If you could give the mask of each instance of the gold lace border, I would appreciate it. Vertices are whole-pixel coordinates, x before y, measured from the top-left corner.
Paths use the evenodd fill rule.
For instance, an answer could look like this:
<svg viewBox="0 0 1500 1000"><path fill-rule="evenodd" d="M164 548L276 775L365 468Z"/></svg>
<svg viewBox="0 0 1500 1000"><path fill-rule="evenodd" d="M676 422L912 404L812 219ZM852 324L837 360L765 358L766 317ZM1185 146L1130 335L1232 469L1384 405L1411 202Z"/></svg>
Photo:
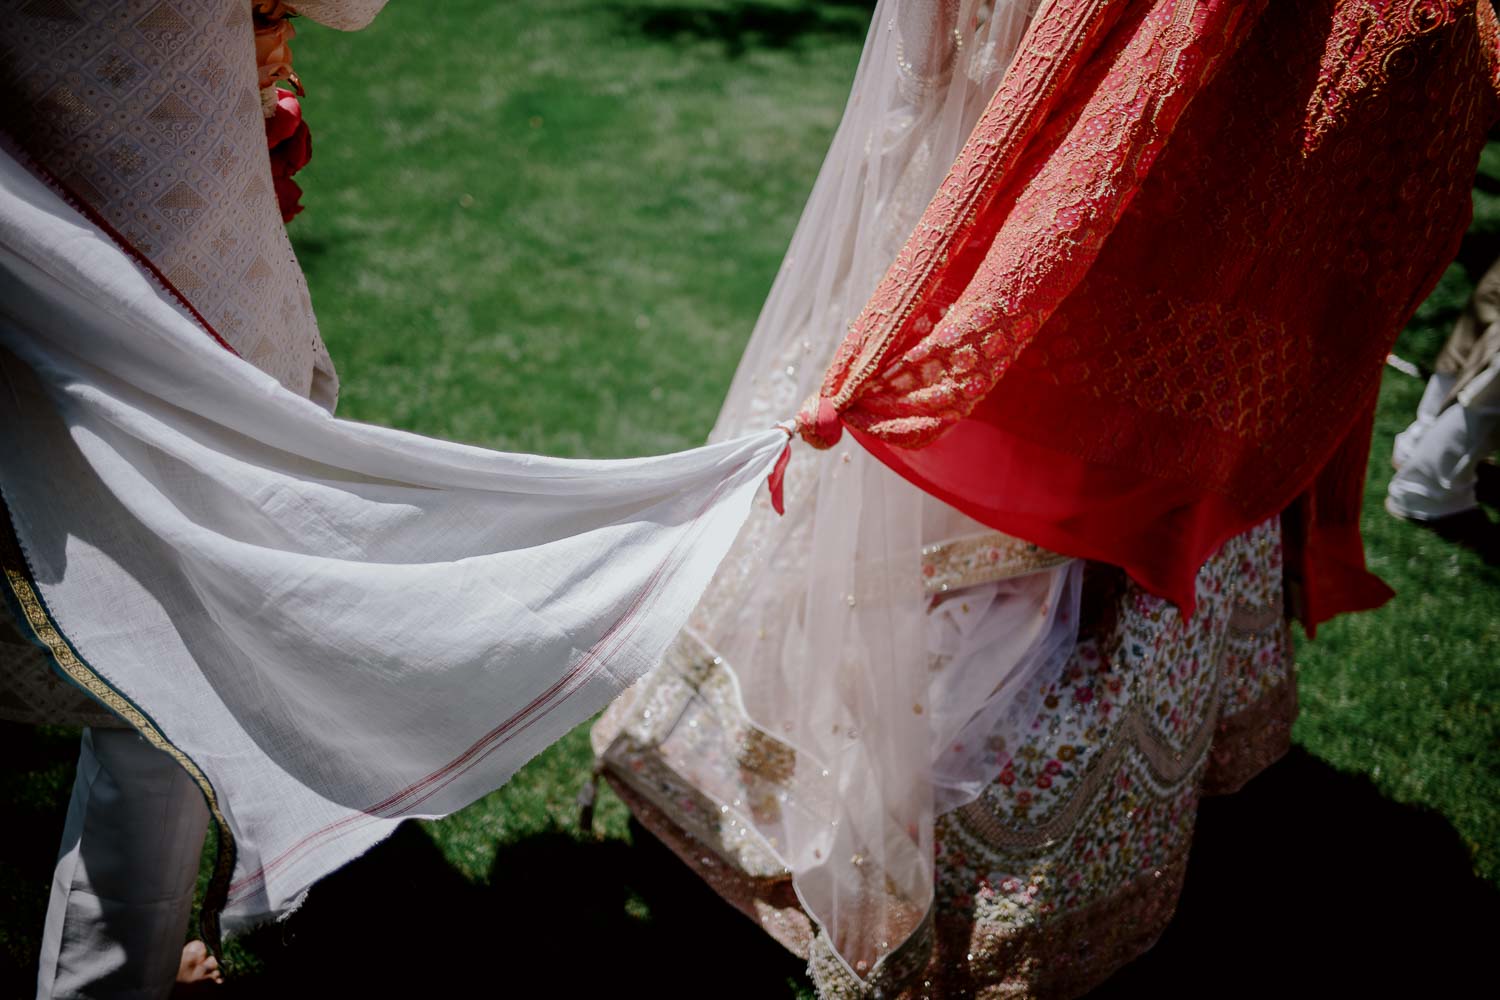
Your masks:
<svg viewBox="0 0 1500 1000"><path fill-rule="evenodd" d="M921 571L924 590L929 596L981 584L1030 574L1064 564L1069 558L1018 538L998 532L990 532L923 546Z"/></svg>
<svg viewBox="0 0 1500 1000"><path fill-rule="evenodd" d="M34 578L15 531L10 512L0 498L0 569L4 575L3 600L15 613L22 634L45 650L58 674L75 685L129 725L153 747L171 756L188 774L202 792L217 832L215 866L200 910L200 935L214 954L223 962L221 919L236 858L236 843L213 786L199 766L165 736L161 729L147 713L98 674L77 652L55 621L34 584Z"/></svg>

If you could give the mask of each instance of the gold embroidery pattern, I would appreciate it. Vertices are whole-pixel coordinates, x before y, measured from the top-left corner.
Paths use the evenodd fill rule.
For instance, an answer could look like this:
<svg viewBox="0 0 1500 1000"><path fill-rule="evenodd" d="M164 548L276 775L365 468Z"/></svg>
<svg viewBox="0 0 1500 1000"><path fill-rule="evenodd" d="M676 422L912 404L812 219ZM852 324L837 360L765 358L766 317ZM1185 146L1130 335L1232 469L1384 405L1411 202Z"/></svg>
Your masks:
<svg viewBox="0 0 1500 1000"><path fill-rule="evenodd" d="M870 997L888 997L907 994L902 991L929 962L934 950L934 910L929 907L922 916L915 929L905 941L867 970L863 961L857 962L852 976L847 965L838 957L826 932L819 929L811 944L808 959L808 973L813 980L819 996L827 1000L865 1000Z"/></svg>
<svg viewBox="0 0 1500 1000"><path fill-rule="evenodd" d="M760 749L745 744L746 720L715 650L689 635L676 654L608 711L593 734L607 779L636 816L714 889L794 953L807 959L822 997L1080 995L1157 940L1174 911L1201 794L1235 789L1286 751L1296 706L1290 637L1281 609L1283 569L1279 520L1273 519L1230 541L1200 572L1197 615L1190 620L1137 585L1103 575L1088 578L1083 634L1061 676L1038 687L1042 722L1015 751L1012 761L975 803L940 818L934 831L936 903L912 937L870 970L845 966L799 906L784 867L756 867L722 822L717 800L748 788L745 763L760 763Z"/></svg>
<svg viewBox="0 0 1500 1000"><path fill-rule="evenodd" d="M788 784L794 775L796 762L796 752L791 747L756 728L750 727L746 732L738 748L737 758L740 768L774 785Z"/></svg>
<svg viewBox="0 0 1500 1000"><path fill-rule="evenodd" d="M688 631L665 655L662 667L648 675L612 706L595 731L597 752L607 781L629 787L639 798L668 813L701 847L756 880L786 878L788 872L774 853L777 844L764 842L759 832L721 809L719 803L742 798L758 820L770 821L780 807L778 794L787 790L795 769L795 750L752 725L743 713L733 681L721 658ZM703 773L722 776L723 783L707 783L701 788L678 770L692 771L691 760L706 766Z"/></svg>
<svg viewBox="0 0 1500 1000"><path fill-rule="evenodd" d="M921 573L926 594L933 595L985 583L1026 575L1065 564L1071 558L1050 551L1030 542L999 532L994 532L933 544L923 548Z"/></svg>
<svg viewBox="0 0 1500 1000"><path fill-rule="evenodd" d="M4 572L6 584L21 610L22 622L45 648L61 672L136 730L153 747L169 755L185 770L203 793L218 834L215 868L203 902L200 917L200 933L222 963L220 919L235 861L235 843L232 831L220 807L215 788L196 763L172 743L146 714L95 672L77 653L55 624L44 603L32 585L30 572L8 516L0 517L0 566ZM9 515L1 505L0 514Z"/></svg>
<svg viewBox="0 0 1500 1000"><path fill-rule="evenodd" d="M1189 618L1129 581L1117 586L1101 574L1089 578L1081 639L1061 677L1039 690L1044 710L997 780L974 803L941 817L935 830L939 953L929 976L942 996L1080 996L1161 935L1173 910L1202 794L1236 788L1287 750L1295 703L1289 636L1281 614L1283 567L1278 520L1273 519L1230 541L1199 572L1197 613Z"/></svg>
<svg viewBox="0 0 1500 1000"><path fill-rule="evenodd" d="M1066 57L1097 44L1119 17L1122 6L1101 0L1068 0L1068 14L1035 18L991 104L918 225L835 354L820 394L842 411L865 386L944 275L938 270L948 264L950 255L960 255L983 207L993 198L995 185L1015 168L1028 143L1077 71L1077 61Z"/></svg>
<svg viewBox="0 0 1500 1000"><path fill-rule="evenodd" d="M903 447L919 447L968 414L1020 355L1090 269L1104 247L1113 222L1150 171L1197 88L1216 72L1250 5L1210 1L1166 0L1154 5L1135 5L1097 58L1089 61L1070 100L1041 130L1018 172L1003 179L991 205L1010 206L985 255L950 308L929 314L930 329L913 328L920 338L856 393L844 416L846 423Z"/></svg>
<svg viewBox="0 0 1500 1000"><path fill-rule="evenodd" d="M1404 0L1383 4L1330 0L1293 4L1158 1L1131 5L1103 51L1090 57L1071 104L1058 108L1014 169L996 180L988 256L976 267L946 214L941 192L912 238L924 261L949 254L942 286L906 319L899 335L878 341L879 365L854 367L873 326L862 318L836 357L823 391L846 425L897 447L920 447L984 404L983 420L1072 457L1230 497L1249 517L1276 510L1321 467L1373 395L1390 341L1443 271L1427 262L1449 260L1468 221L1473 170L1485 129L1495 116L1494 11L1471 0ZM958 162L972 167L998 118L985 117ZM877 313L898 299L881 289L869 306ZM1006 78L1038 70L1019 55ZM1262 113L1244 115L1246 95L1257 95ZM925 273L891 271L887 282Z"/></svg>

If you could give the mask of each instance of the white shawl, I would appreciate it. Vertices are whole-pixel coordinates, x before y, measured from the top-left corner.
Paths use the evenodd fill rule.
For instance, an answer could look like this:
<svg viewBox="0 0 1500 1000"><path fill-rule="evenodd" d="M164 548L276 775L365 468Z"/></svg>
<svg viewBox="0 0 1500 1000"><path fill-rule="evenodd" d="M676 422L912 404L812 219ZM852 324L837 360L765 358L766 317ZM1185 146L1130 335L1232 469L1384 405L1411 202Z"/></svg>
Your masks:
<svg viewBox="0 0 1500 1000"><path fill-rule="evenodd" d="M24 558L6 560L6 593L63 670L183 762L203 788L226 846L219 874L230 928L285 913L314 881L361 853L406 818L444 815L497 787L525 761L595 712L654 663L684 622L743 521L788 435L776 427L684 453L624 461L576 461L497 453L337 419L219 346L98 229L8 156L0 159L0 484Z"/></svg>

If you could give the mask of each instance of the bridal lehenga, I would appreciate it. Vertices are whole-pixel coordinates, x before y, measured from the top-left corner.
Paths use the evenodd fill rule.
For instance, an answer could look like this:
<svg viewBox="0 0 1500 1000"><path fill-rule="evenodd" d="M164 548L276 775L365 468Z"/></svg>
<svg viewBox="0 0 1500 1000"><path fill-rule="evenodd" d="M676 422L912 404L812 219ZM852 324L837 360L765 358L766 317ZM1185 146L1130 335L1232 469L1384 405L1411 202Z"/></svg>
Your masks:
<svg viewBox="0 0 1500 1000"><path fill-rule="evenodd" d="M638 818L730 902L803 958L827 996L939 984L1079 992L1151 945L1172 913L1201 794L1234 789L1286 750L1296 705L1283 600L1279 525L1273 519L1229 541L1201 570L1198 607L1189 616L1099 563L1087 566L990 529L917 489L850 443L818 463L801 456L787 469L785 517L762 501L664 663L613 705L592 732L602 774ZM837 342L917 222L991 98L1027 28L1033 5L886 2L878 7L849 106L712 435L723 440L762 426L816 390Z"/></svg>
<svg viewBox="0 0 1500 1000"><path fill-rule="evenodd" d="M1089 566L1080 638L1067 658L1034 682L1029 694L1039 709L1002 770L974 799L935 820L932 905L902 947L889 954L882 969L844 968L799 899L788 868L774 845L742 817L796 807L795 753L749 720L726 662L684 636L663 664L613 705L592 732L604 776L638 819L727 900L809 964L820 991L837 997L864 991L848 972L897 994L904 985L916 995L1077 995L1098 983L1152 945L1174 913L1201 796L1233 792L1288 750L1296 703L1289 630L1283 607L1280 535L1273 521L1229 541L1204 567L1198 579L1199 606L1190 617L1105 566ZM986 587L957 576L932 616L952 604L972 615ZM994 536L968 538L988 563ZM948 664L936 641L927 661L938 673ZM1017 570L1001 561L986 566L986 574Z"/></svg>
<svg viewBox="0 0 1500 1000"><path fill-rule="evenodd" d="M786 519L757 508L665 661L611 707L592 731L599 772L641 822L732 905L801 957L824 997L1081 995L1152 945L1173 914L1202 796L1235 791L1287 751L1297 703L1289 624L1378 604L1389 593L1363 571L1356 526L1373 394L1369 358L1393 337L1461 233L1474 136L1433 141L1451 159L1424 175L1434 216L1383 193L1359 202L1342 171L1415 122L1382 120L1374 95L1408 63L1441 58L1408 38L1443 24L1469 53L1429 75L1482 95L1453 100L1458 120L1493 99L1493 21L1487 6L1378 13L1332 2L1302 13L1274 5L1158 4L1098 28L1112 73L1057 75L1058 52L1088 50L1103 4L964 2L880 4L844 118L713 434L728 439L802 400L802 435L830 450L788 470ZM1278 503L1255 508L1243 470L1215 483L1258 412L1264 448L1318 422L1267 382L1272 369L1337 389L1311 457L1271 453L1244 463L1274 478L1307 460ZM1288 349L1313 314L1365 286L1403 290L1366 314L1327 357L1360 358L1357 378ZM1159 504L1101 475L1094 495L1072 455L1098 468L1149 469L1164 481L1197 459L1205 490L1245 500L1227 520L1189 486ZM1064 102L1015 181L978 179L1060 80L1081 79L1083 111ZM1433 261L1399 262L1360 223L1345 230L1315 202L1348 198L1387 227L1423 226ZM1123 433L1068 421L1064 406L1004 410L1006 397L1042 401L1099 378L1095 398L1125 399ZM1343 239L1359 251L1335 293L1312 259L1305 280L1276 277L1269 248L1332 250ZM1241 422L1206 450L1186 419L1180 439L1141 442L1158 412L1216 422L1208 399ZM1090 273L1052 299L1051 345L1005 366L984 363L1031 338L1047 313L1028 313L1081 257ZM959 514L985 488L995 519L1098 560L1069 560ZM922 274L961 271L966 227L994 243L950 288ZM966 464L929 446L935 428L972 430ZM1010 495L1051 492L1069 506L1032 517ZM1252 135L1276 137L1228 168L1221 145L1248 150ZM1132 140L1165 176L1140 184ZM831 411L857 435L821 441ZM1151 106L1155 121L1133 141L1125 124ZM1233 189L1280 190L1280 211ZM1170 66L1154 84L1146 64Z"/></svg>

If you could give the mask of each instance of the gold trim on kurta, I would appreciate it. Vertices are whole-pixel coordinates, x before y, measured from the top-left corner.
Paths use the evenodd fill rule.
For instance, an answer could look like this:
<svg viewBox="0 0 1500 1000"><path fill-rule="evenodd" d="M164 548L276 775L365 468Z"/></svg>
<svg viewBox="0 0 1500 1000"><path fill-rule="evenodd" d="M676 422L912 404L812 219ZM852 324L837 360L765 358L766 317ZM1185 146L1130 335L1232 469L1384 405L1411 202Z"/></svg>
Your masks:
<svg viewBox="0 0 1500 1000"><path fill-rule="evenodd" d="M60 672L131 726L148 744L172 757L200 788L215 825L218 837L215 867L200 912L200 930L206 943L222 961L220 918L234 866L235 848L233 834L219 804L215 788L195 762L173 744L144 712L95 672L77 653L56 625L45 604L33 586L29 566L22 551L7 509L0 501L0 563L8 589L21 610L21 622L49 654Z"/></svg>

